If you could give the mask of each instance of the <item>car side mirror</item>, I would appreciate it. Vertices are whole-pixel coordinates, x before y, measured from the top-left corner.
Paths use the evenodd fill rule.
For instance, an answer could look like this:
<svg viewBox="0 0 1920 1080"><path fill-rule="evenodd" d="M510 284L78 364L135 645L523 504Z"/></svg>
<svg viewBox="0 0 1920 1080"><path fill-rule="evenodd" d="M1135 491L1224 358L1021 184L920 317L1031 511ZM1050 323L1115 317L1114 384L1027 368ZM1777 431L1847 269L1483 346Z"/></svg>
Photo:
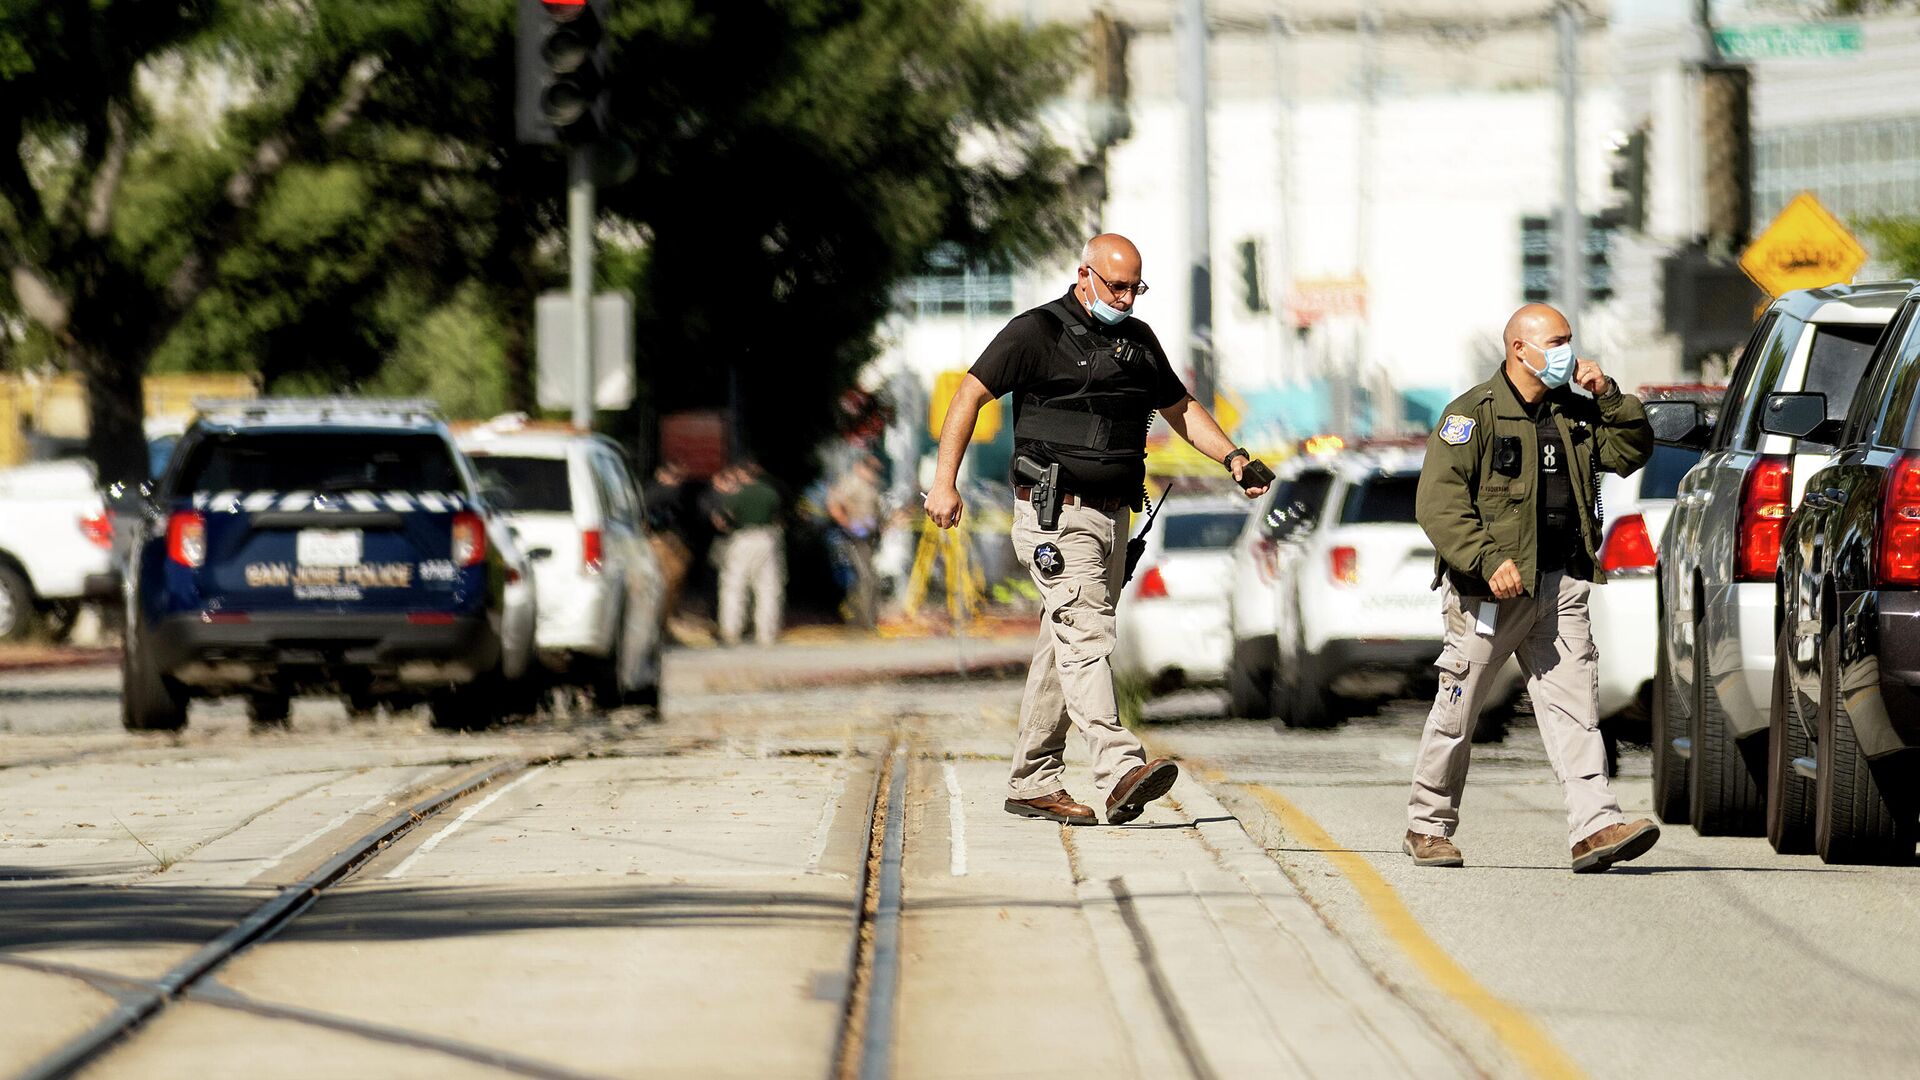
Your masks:
<svg viewBox="0 0 1920 1080"><path fill-rule="evenodd" d="M1827 418L1826 394L1817 392L1770 393L1761 417L1761 428L1768 433L1831 444L1838 435L1843 421Z"/></svg>
<svg viewBox="0 0 1920 1080"><path fill-rule="evenodd" d="M1712 427L1697 403L1689 401L1658 401L1645 403L1644 408L1656 442L1665 445L1697 450L1705 448L1712 434Z"/></svg>

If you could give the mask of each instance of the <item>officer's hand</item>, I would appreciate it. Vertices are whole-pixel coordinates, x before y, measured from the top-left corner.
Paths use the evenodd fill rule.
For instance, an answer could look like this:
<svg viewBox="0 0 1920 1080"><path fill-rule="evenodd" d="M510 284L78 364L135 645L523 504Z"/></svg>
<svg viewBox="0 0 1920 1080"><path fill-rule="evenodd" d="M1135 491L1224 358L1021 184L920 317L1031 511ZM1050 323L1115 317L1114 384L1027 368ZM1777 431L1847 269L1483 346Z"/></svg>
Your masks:
<svg viewBox="0 0 1920 1080"><path fill-rule="evenodd" d="M1487 580L1495 597L1499 599L1510 599L1520 595L1524 589L1522 579L1513 560L1509 559L1504 561Z"/></svg>
<svg viewBox="0 0 1920 1080"><path fill-rule="evenodd" d="M1240 481L1249 459L1243 456L1235 456L1233 460L1232 474L1235 481ZM1254 488L1242 488L1249 499L1257 498L1268 490L1267 485Z"/></svg>
<svg viewBox="0 0 1920 1080"><path fill-rule="evenodd" d="M1597 362L1586 359L1579 359L1577 364L1573 379L1580 386L1597 398L1606 392L1610 380Z"/></svg>
<svg viewBox="0 0 1920 1080"><path fill-rule="evenodd" d="M963 514L963 501L956 487L952 485L937 485L926 497L924 505L928 517L941 528L951 528L958 524Z"/></svg>

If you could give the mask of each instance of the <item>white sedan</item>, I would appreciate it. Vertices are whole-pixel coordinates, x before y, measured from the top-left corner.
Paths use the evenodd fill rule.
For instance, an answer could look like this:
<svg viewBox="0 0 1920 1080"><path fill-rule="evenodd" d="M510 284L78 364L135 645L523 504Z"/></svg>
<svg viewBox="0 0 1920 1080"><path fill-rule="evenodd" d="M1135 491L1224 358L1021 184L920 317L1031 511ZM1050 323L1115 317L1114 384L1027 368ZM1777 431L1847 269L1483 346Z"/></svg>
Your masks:
<svg viewBox="0 0 1920 1080"><path fill-rule="evenodd" d="M1194 494L1170 493L1148 537L1142 557L1118 607L1118 633L1113 660L1116 673L1145 677L1156 691L1223 680L1232 650L1232 635L1228 619L1228 602L1233 566L1233 546L1245 523L1252 504L1242 494Z"/></svg>

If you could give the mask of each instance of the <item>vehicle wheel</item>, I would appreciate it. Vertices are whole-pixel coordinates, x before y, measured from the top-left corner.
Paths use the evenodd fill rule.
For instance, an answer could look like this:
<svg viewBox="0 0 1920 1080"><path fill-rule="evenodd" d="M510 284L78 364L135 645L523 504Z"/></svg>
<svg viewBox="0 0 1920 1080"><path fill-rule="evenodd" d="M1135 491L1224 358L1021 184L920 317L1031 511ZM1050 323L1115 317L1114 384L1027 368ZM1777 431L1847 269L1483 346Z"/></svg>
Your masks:
<svg viewBox="0 0 1920 1080"><path fill-rule="evenodd" d="M1735 741L1716 690L1710 685L1704 634L1695 629L1693 713L1691 749L1690 817L1699 835L1757 836L1765 834L1764 791L1760 778L1765 774L1766 749L1764 733Z"/></svg>
<svg viewBox="0 0 1920 1080"><path fill-rule="evenodd" d="M181 688L155 669L135 634L130 631L123 639L123 659L122 721L125 729L135 731L176 731L185 727L187 716L187 696Z"/></svg>
<svg viewBox="0 0 1920 1080"><path fill-rule="evenodd" d="M1261 652L1257 645L1249 643L1245 646L1236 643L1227 676L1230 715L1235 718L1254 719L1267 719L1272 711L1272 699L1270 693L1273 675L1270 665L1262 667L1256 654Z"/></svg>
<svg viewBox="0 0 1920 1080"><path fill-rule="evenodd" d="M1334 726L1341 717L1335 700L1320 675L1317 659L1303 652L1291 688L1292 692L1287 713L1287 725L1296 728L1324 728Z"/></svg>
<svg viewBox="0 0 1920 1080"><path fill-rule="evenodd" d="M37 622L37 613L31 588L24 577L10 566L0 565L0 641L20 640L32 633Z"/></svg>
<svg viewBox="0 0 1920 1080"><path fill-rule="evenodd" d="M430 723L436 730L467 731L484 729L497 723L509 708L505 683L496 673L481 677L466 685L436 696L429 701Z"/></svg>
<svg viewBox="0 0 1920 1080"><path fill-rule="evenodd" d="M661 700L661 691L664 675L662 647L657 636L656 642L647 662L647 671L651 673L642 684L625 695L626 704L633 706L658 710Z"/></svg>
<svg viewBox="0 0 1920 1080"><path fill-rule="evenodd" d="M1913 861L1916 826L1911 814L1898 813L1884 792L1899 789L1892 774L1905 764L1896 757L1881 763L1869 762L1860 749L1839 678L1839 628L1826 631L1820 658L1820 700L1818 710L1818 763L1816 789L1815 847L1826 863L1904 864Z"/></svg>
<svg viewBox="0 0 1920 1080"><path fill-rule="evenodd" d="M368 693L356 691L344 695L342 700L350 719L356 722L366 722L376 719L380 703L379 699Z"/></svg>
<svg viewBox="0 0 1920 1080"><path fill-rule="evenodd" d="M1652 765L1652 793L1655 813L1664 823L1676 825L1689 823L1691 815L1688 781L1688 761L1675 750L1673 740L1677 732L1690 730L1689 717L1677 714L1675 706L1682 699L1674 684L1664 633L1660 633L1655 645L1656 662L1650 718Z"/></svg>
<svg viewBox="0 0 1920 1080"><path fill-rule="evenodd" d="M291 698L284 694L268 694L256 693L248 696L246 707L250 723L258 727L286 725L290 716Z"/></svg>
<svg viewBox="0 0 1920 1080"><path fill-rule="evenodd" d="M1809 755L1810 742L1803 723L1799 697L1789 677L1791 634L1783 625L1776 645L1775 676L1770 706L1767 805L1767 836L1772 847L1779 854L1808 854L1813 852L1814 814L1814 785L1794 771L1793 760Z"/></svg>

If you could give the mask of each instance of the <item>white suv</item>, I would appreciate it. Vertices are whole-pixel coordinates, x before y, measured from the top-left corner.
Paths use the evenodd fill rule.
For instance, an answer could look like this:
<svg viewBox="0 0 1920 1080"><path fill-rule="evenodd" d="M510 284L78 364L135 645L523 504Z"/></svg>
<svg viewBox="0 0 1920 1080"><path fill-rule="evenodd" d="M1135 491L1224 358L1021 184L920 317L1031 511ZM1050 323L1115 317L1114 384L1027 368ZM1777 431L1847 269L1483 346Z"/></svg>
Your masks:
<svg viewBox="0 0 1920 1080"><path fill-rule="evenodd" d="M1276 482L1257 502L1233 548L1233 576L1227 611L1234 644L1227 671L1230 715L1259 720L1270 717L1276 657L1276 614L1275 589L1287 566L1296 561L1299 550L1321 510L1333 477L1331 461L1323 456L1305 454L1293 457L1276 469Z"/></svg>
<svg viewBox="0 0 1920 1080"><path fill-rule="evenodd" d="M112 529L90 465L77 459L29 464L0 471L0 641L25 637L42 614L67 613L83 599L112 596L114 583L109 573Z"/></svg>
<svg viewBox="0 0 1920 1080"><path fill-rule="evenodd" d="M458 431L457 443L474 465L485 498L506 512L521 547L532 562L539 614L534 643L541 663L564 683L586 687L602 708L622 704L659 705L665 582L647 535L644 504L616 443L566 426L533 422L515 414Z"/></svg>

